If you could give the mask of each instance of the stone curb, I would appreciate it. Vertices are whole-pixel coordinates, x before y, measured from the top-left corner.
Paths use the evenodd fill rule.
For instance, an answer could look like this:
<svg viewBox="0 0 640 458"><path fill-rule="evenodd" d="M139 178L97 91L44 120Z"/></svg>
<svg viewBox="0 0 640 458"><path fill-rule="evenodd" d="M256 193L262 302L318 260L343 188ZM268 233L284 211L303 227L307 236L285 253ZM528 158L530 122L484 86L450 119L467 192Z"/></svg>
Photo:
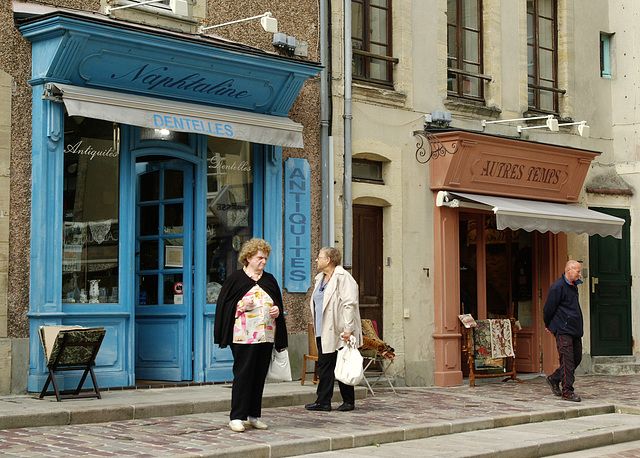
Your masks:
<svg viewBox="0 0 640 458"><path fill-rule="evenodd" d="M103 403L99 400L93 400L93 405L80 404L74 405L75 400L67 400L60 403L44 401L33 401L42 405L25 405L13 411L4 412L0 417L0 430L32 427L51 426L60 426L76 424L103 423L107 422L150 418L220 412L230 410L230 399L197 400L189 399L183 401L158 399L154 402L145 399L139 402ZM284 407L307 404L315 401L316 397L315 392L307 393L265 394L263 398L263 408ZM365 399L367 395L366 387L356 387L355 396L357 400Z"/></svg>
<svg viewBox="0 0 640 458"><path fill-rule="evenodd" d="M530 413L471 419L412 426L407 428L393 427L359 432L354 434L343 434L331 436L321 436L315 431L313 437L293 441L275 442L268 444L239 446L205 456L219 456L257 458L270 458L295 456L305 454L342 450L379 444L398 442L473 431L477 431L502 427L612 413L616 412L616 406L608 403L594 406L578 407ZM578 435L569 439L552 439L539 444L531 444L519 447L499 449L487 454L474 454L468 456L495 456L496 451L502 456L512 456L516 458L547 455L574 451L640 439L640 427L585 435Z"/></svg>

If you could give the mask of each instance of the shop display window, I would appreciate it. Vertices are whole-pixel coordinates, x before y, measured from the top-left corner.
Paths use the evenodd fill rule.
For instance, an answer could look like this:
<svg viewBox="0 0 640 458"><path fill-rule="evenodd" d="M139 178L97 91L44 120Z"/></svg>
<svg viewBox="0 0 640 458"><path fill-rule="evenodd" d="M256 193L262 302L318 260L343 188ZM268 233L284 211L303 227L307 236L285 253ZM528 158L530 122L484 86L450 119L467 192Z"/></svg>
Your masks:
<svg viewBox="0 0 640 458"><path fill-rule="evenodd" d="M119 226L119 149L115 141L113 122L65 115L64 126L63 228L62 303L118 303L118 248Z"/></svg>
<svg viewBox="0 0 640 458"><path fill-rule="evenodd" d="M207 303L215 303L222 284L230 273L242 267L238 260L239 251L243 243L252 237L253 231L252 215L253 195L253 163L250 143L213 137L209 137L207 145L207 294Z"/></svg>
<svg viewBox="0 0 640 458"><path fill-rule="evenodd" d="M476 318L506 318L515 317L523 327L533 326L533 284L532 257L534 234L523 230L497 230L495 215L461 214L459 227L460 253L460 313L469 314ZM484 277L484 284L479 285L479 281Z"/></svg>

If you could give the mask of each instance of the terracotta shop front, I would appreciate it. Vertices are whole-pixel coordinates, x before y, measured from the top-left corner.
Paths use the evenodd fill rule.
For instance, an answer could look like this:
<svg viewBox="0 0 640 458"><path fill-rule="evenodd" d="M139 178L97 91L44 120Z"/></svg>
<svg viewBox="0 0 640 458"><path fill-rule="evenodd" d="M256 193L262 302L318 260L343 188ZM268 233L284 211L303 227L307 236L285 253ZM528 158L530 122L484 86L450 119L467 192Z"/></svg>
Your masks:
<svg viewBox="0 0 640 458"><path fill-rule="evenodd" d="M591 162L599 153L590 151L459 130L431 132L441 144L443 153L430 161L431 189L434 194L434 229L435 275L434 280L436 372L435 384L441 386L462 385L461 340L459 313L470 313L476 319L516 317L522 327L517 337L516 366L520 372L548 371L556 364L555 347L552 337L545 335L541 312L548 288L562 271L568 255L566 232L621 236L624 220L572 204L577 202Z"/></svg>

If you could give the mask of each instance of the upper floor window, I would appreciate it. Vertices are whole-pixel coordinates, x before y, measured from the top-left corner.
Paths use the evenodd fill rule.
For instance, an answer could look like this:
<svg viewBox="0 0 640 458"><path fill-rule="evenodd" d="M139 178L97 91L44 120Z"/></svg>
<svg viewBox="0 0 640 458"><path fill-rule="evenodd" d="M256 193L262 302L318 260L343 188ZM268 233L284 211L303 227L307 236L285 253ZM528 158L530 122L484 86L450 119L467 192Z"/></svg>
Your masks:
<svg viewBox="0 0 640 458"><path fill-rule="evenodd" d="M111 16L120 19L137 23L190 33L197 33L199 24L205 17L206 11L206 0L158 0L154 1L148 0L100 0L101 9Z"/></svg>
<svg viewBox="0 0 640 458"><path fill-rule="evenodd" d="M484 101L484 87L483 80L491 78L483 75L482 30L482 0L447 0L447 28L448 62L447 90L450 95L461 97L476 101Z"/></svg>
<svg viewBox="0 0 640 458"><path fill-rule="evenodd" d="M391 55L391 0L352 0L352 45L353 59L352 66L354 79L364 80L385 85L393 85L393 63L398 61Z"/></svg>
<svg viewBox="0 0 640 458"><path fill-rule="evenodd" d="M606 78L611 78L611 61L610 57L611 41L612 35L610 34L600 32L600 69L601 77Z"/></svg>
<svg viewBox="0 0 640 458"><path fill-rule="evenodd" d="M528 58L528 104L530 109L550 113L559 113L558 94L563 91L558 89L557 66L558 35L557 30L557 0L527 0L527 36Z"/></svg>

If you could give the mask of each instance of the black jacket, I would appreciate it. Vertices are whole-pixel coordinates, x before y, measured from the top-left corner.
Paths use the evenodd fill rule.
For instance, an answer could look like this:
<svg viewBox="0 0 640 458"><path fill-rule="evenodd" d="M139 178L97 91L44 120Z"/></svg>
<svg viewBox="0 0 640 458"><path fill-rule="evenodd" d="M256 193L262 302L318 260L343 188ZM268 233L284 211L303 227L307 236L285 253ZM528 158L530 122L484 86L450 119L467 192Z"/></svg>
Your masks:
<svg viewBox="0 0 640 458"><path fill-rule="evenodd" d="M583 317L579 302L577 286L567 283L564 274L551 285L543 310L543 317L546 328L551 332L555 334L569 335L575 337L583 337ZM583 282L580 280L576 280L576 285Z"/></svg>
<svg viewBox="0 0 640 458"><path fill-rule="evenodd" d="M216 313L214 327L214 342L223 348L232 343L233 339L233 329L237 304L248 291L256 284L268 293L280 310L280 314L275 321L275 340L274 344L277 350L285 349L288 345L288 339L284 315L282 295L275 277L265 271L258 281L253 280L241 269L230 275L223 284L217 300Z"/></svg>

